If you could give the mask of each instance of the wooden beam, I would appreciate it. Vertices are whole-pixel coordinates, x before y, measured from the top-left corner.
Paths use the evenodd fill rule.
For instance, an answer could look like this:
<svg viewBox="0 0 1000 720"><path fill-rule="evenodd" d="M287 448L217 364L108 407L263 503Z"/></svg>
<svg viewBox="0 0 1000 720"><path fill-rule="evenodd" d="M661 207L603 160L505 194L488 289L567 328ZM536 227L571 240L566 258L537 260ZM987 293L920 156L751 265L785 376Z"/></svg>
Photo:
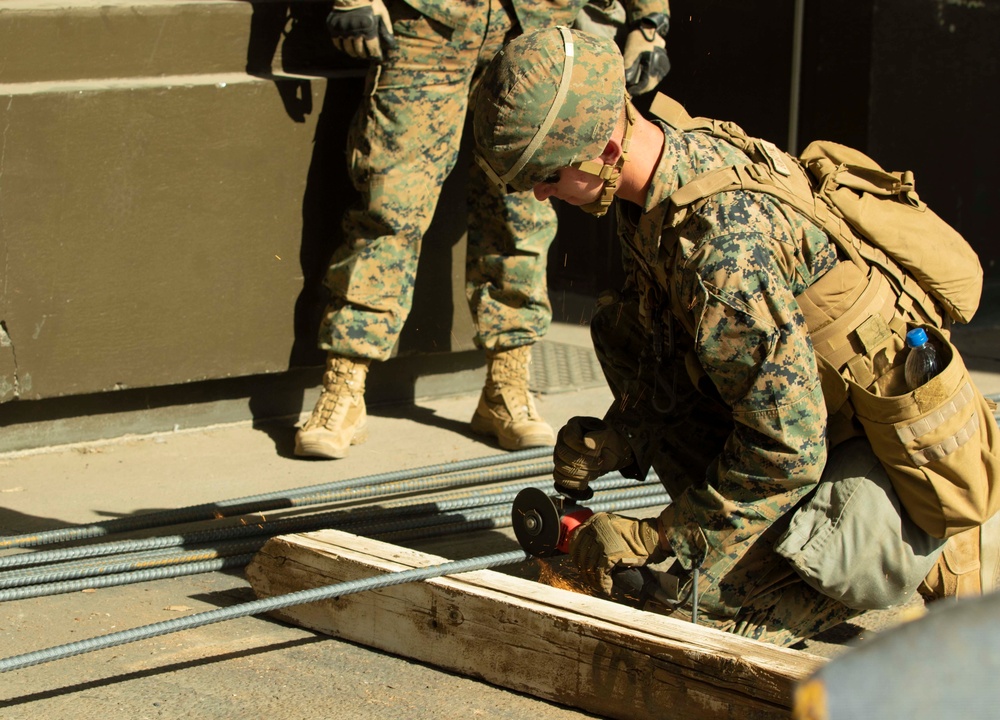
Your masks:
<svg viewBox="0 0 1000 720"><path fill-rule="evenodd" d="M823 659L641 611L612 602L488 570L391 587L276 611L277 618L300 626L430 664L534 696L614 718L697 718L701 720L745 720L788 717L793 684L822 666ZM438 557L333 530L274 538L265 545L247 569L248 580L260 598L446 561Z"/></svg>

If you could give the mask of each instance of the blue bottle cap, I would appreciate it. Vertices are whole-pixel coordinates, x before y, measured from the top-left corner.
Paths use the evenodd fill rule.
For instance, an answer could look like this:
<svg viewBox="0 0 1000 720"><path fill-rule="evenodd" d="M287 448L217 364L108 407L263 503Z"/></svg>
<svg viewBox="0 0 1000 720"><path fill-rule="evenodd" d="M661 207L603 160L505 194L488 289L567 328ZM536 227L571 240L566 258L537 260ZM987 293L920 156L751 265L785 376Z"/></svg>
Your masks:
<svg viewBox="0 0 1000 720"><path fill-rule="evenodd" d="M906 345L911 348L918 347L924 344L929 340L926 332L923 328L919 327L907 332L905 340L906 340Z"/></svg>

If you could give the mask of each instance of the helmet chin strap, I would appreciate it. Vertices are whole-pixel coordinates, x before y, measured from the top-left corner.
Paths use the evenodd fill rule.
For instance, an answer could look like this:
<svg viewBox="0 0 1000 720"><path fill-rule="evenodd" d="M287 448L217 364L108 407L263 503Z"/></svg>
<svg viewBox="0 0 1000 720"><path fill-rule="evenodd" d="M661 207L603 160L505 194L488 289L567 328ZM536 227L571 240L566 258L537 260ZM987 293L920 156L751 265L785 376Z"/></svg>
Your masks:
<svg viewBox="0 0 1000 720"><path fill-rule="evenodd" d="M599 198L592 202L578 207L582 210L597 217L605 215L610 207L618 188L618 184L627 158L635 122L635 110L630 101L628 94L626 94L625 110L626 114L626 124L622 141L622 153L614 165L608 165L598 161L587 161L580 164L577 169L604 179L604 185Z"/></svg>

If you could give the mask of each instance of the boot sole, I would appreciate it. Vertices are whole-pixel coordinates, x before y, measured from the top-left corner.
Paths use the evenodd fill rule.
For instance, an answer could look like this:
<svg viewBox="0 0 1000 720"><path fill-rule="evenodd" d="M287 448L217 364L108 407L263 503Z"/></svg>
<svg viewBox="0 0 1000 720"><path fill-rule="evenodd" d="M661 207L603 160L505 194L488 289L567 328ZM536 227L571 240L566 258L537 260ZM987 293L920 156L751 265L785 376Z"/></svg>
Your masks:
<svg viewBox="0 0 1000 720"><path fill-rule="evenodd" d="M363 444L368 438L368 430L366 426L358 429L348 445L344 447L325 440L320 437L301 437L301 432L296 434L294 454L301 457L315 457L329 459L343 459L348 455L350 446Z"/></svg>

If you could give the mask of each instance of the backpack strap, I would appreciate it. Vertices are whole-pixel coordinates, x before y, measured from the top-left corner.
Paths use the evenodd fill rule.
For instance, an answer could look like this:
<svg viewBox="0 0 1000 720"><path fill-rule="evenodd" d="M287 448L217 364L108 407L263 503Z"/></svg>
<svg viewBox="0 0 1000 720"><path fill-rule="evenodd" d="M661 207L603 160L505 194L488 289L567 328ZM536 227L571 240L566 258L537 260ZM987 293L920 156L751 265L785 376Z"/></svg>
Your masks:
<svg viewBox="0 0 1000 720"><path fill-rule="evenodd" d="M810 179L800 164L796 163L789 175L778 174L768 163L731 166L707 172L683 186L670 196L671 210L668 220L670 227L679 227L701 202L721 192L740 190L765 193L794 208L824 231L845 256L867 273L869 268L876 267L891 280L899 295L898 305L910 316L937 327L948 326L940 308L931 295L893 259L880 249L860 237L831 205L813 191Z"/></svg>
<svg viewBox="0 0 1000 720"><path fill-rule="evenodd" d="M767 193L793 207L820 227L849 259L861 268L879 267L900 293L900 306L911 312L915 322L948 329L952 319L968 323L980 302L983 273L978 258L965 239L928 209L915 192L913 172L888 173L860 151L828 141L812 142L797 159L764 140L750 137L735 123L691 117L677 101L658 93L650 107L650 112L675 129L684 132L703 132L726 141L747 153L753 165L719 169L694 179L671 196L676 228L698 202L720 192L738 189ZM945 255L941 263L927 262L925 255L908 248L925 246L929 241ZM881 203L868 202L871 197L887 199L889 210ZM897 227L885 234L886 225L903 224L905 233ZM911 236L924 244L908 242ZM894 211L897 201L902 212Z"/></svg>
<svg viewBox="0 0 1000 720"><path fill-rule="evenodd" d="M672 211L668 221L672 227L678 227L701 202L719 193L737 190L765 193L794 208L823 230L846 256L866 271L870 264L863 258L859 248L860 241L826 203L817 198L803 169L797 163L787 175L776 174L768 163L753 164L728 166L707 172L681 187L670 196Z"/></svg>
<svg viewBox="0 0 1000 720"><path fill-rule="evenodd" d="M926 290L891 257L853 230L842 213L829 199L825 190L831 174L813 177L802 162L763 140L748 137L736 124L691 117L680 104L664 95L658 95L651 106L651 112L672 127L683 132L704 132L729 142L745 152L753 162L724 167L706 172L681 187L670 196L664 227L676 230L708 199L720 193L740 190L767 194L797 211L821 229L847 259L857 267L863 280L857 289L859 295L834 323L819 331L813 339L818 354L835 374L847 373L862 387L869 387L877 379L874 356L904 334L908 320L941 328L947 325L939 307ZM898 177L882 172L858 172L859 191L900 195L912 205L912 178ZM819 170L816 159L811 159L809 170Z"/></svg>
<svg viewBox="0 0 1000 720"><path fill-rule="evenodd" d="M661 93L657 93L650 105L649 110L651 114L667 123L672 127L680 131L707 130L711 125L711 121L705 118L694 119L679 102Z"/></svg>
<svg viewBox="0 0 1000 720"><path fill-rule="evenodd" d="M658 92L650 107L650 113L680 132L702 132L724 140L746 153L753 162L764 162L777 174L788 177L792 172L792 166L798 164L796 160L782 151L771 142L758 138L750 137L741 127L730 121L721 121L702 117L692 118L680 103Z"/></svg>
<svg viewBox="0 0 1000 720"><path fill-rule="evenodd" d="M920 317L908 292L914 292L930 303L930 298L883 253L857 237L828 204L814 194L809 179L799 164L794 165L796 171L787 176L776 174L766 162L726 167L707 172L681 187L670 198L671 208L665 225L677 229L705 201L716 194L738 190L764 193L795 209L818 226L858 269L865 280L858 288L856 298L837 320L821 328L810 322L811 335L817 352L838 373L846 368L857 383L867 388L876 379L872 358L889 343L892 335L905 335L907 317Z"/></svg>

